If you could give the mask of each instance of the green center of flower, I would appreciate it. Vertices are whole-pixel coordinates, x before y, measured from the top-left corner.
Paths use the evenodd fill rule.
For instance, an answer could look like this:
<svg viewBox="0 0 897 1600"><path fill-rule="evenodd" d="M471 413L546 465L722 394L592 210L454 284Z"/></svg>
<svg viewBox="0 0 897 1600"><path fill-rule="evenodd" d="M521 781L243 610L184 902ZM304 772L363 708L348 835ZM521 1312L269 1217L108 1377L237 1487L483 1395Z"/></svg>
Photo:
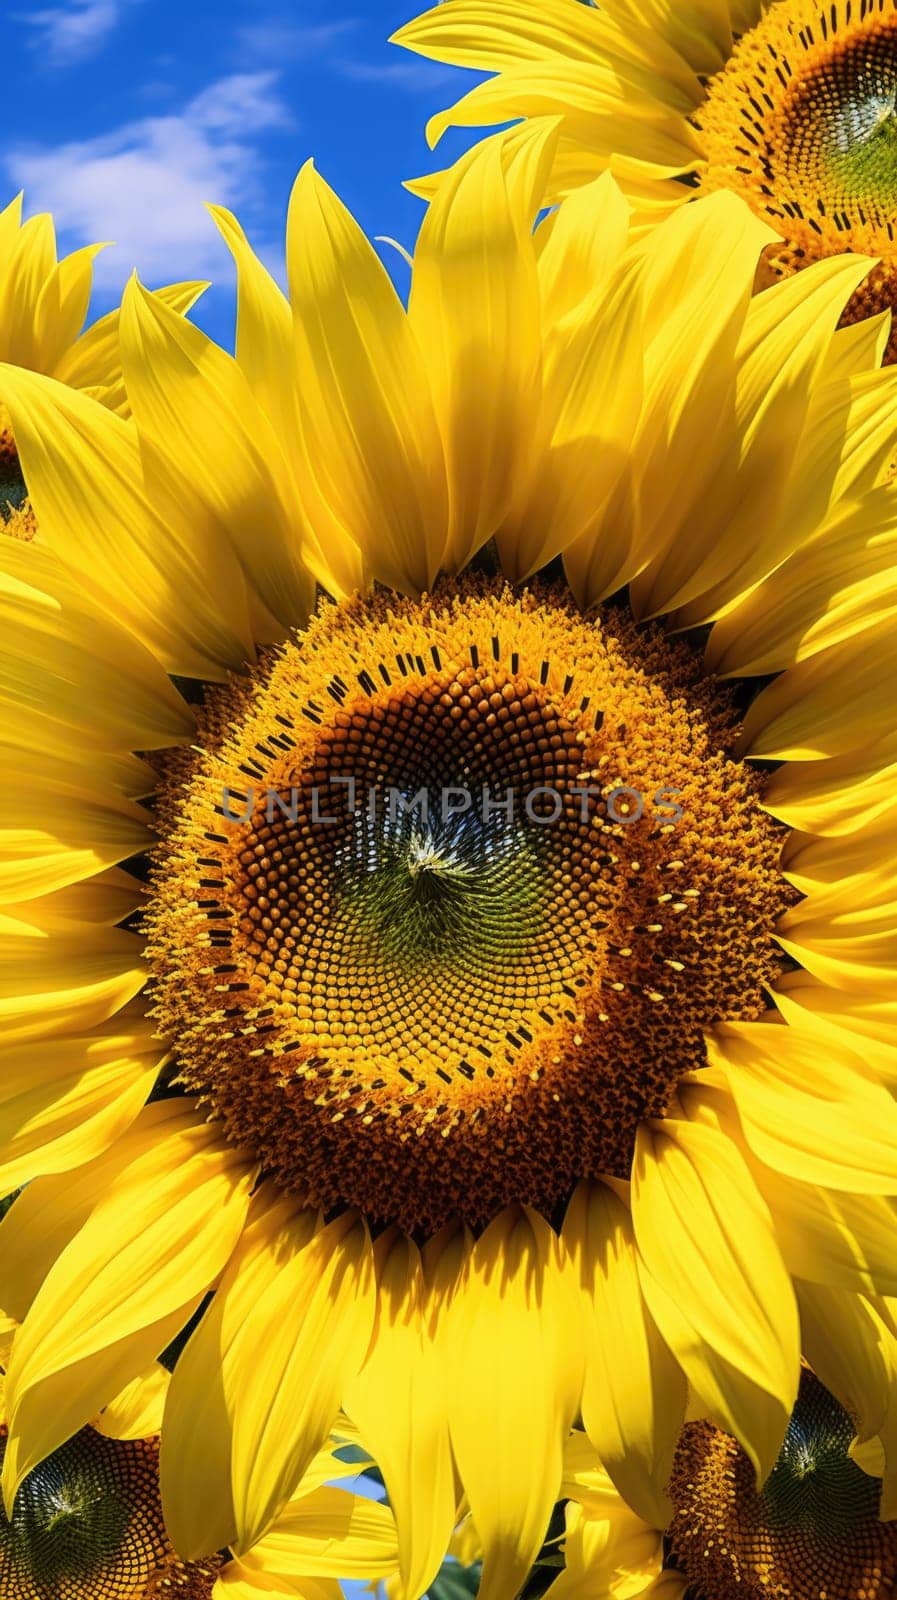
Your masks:
<svg viewBox="0 0 897 1600"><path fill-rule="evenodd" d="M490 980L508 982L516 967L535 949L550 897L550 881L534 829L491 822L479 812L441 821L438 790L424 789L414 809L371 823L366 813L359 817L352 837L338 854L335 876L338 884L330 932L336 963L366 970L372 984L405 978L418 987L430 969L443 971L446 982L470 984L473 974L487 968ZM426 812L427 822L418 821L414 811Z"/></svg>
<svg viewBox="0 0 897 1600"><path fill-rule="evenodd" d="M847 1453L856 1431L850 1416L811 1373L803 1373L800 1395L778 1460L760 1495L767 1526L774 1534L800 1534L823 1545L848 1543L856 1530L877 1517L881 1491L880 1481L864 1473Z"/></svg>
<svg viewBox="0 0 897 1600"><path fill-rule="evenodd" d="M31 1472L19 1490L11 1522L0 1512L0 1566L3 1600L128 1600L142 1594L155 1568L166 1559L167 1547L158 1506L155 1446L114 1441L86 1427ZM5 1450L5 1439L0 1441L0 1461Z"/></svg>
<svg viewBox="0 0 897 1600"><path fill-rule="evenodd" d="M881 219L883 227L897 215L897 21L894 15L839 45L833 40L830 56L796 78L782 110L788 120L790 135L784 154L784 170L798 183L817 191L834 217L843 206Z"/></svg>

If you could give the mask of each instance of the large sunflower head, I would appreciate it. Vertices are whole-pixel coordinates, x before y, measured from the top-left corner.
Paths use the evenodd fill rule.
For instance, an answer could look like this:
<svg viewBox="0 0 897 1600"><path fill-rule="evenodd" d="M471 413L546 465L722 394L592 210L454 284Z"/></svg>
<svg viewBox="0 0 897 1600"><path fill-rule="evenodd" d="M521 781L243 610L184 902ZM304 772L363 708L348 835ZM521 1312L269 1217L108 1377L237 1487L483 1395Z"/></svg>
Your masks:
<svg viewBox="0 0 897 1600"><path fill-rule="evenodd" d="M619 190L603 177L533 231L555 154L556 126L540 122L472 152L440 190L420 233L406 308L361 232L311 166L297 180L288 225L289 304L255 258L233 217L215 213L240 270L236 358L132 283L121 310L122 359L132 420L50 379L6 366L1 376L37 512L40 541L1 549L10 646L1 681L18 786L5 797L2 1187L26 1185L0 1225L7 1303L20 1322L10 1362L6 1495L198 1316L174 1371L162 1429L161 1487L173 1543L187 1560L230 1544L243 1557L267 1529L343 1406L379 1462L397 1518L401 1593L417 1596L440 1566L464 1491L484 1548L482 1600L502 1600L526 1578L559 1488L565 1433L579 1410L615 1482L659 1521L688 1381L765 1477L775 1462L798 1386L800 1334L794 1278L872 1294L892 1292L891 1194L897 1192L887 822L893 741L894 492L885 485L896 375L879 370L880 329L835 327L867 263L833 258L752 298L756 264L770 232L728 194L686 208L649 236L633 234Z"/></svg>
<svg viewBox="0 0 897 1600"><path fill-rule="evenodd" d="M889 3L807 0L713 0L660 0L647 6L612 0L598 8L568 0L449 0L401 29L395 40L425 55L498 74L430 123L434 141L450 122L487 125L520 116L559 115L562 133L552 192L565 194L603 167L614 169L645 216L660 215L692 194L724 188L744 197L757 215L771 222L779 238L765 252L764 273L769 278L786 275L826 256L850 250L870 255L876 262L844 312L848 321L897 306L897 10ZM888 345L889 360L897 355L896 334Z"/></svg>

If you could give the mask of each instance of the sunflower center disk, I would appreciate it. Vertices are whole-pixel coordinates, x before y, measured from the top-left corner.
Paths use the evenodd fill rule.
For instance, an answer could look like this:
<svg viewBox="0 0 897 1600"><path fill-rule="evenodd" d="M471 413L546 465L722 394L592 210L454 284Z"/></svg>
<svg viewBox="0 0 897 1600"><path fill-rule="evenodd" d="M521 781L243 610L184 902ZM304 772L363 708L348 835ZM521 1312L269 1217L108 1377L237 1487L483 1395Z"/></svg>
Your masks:
<svg viewBox="0 0 897 1600"><path fill-rule="evenodd" d="M165 1534L158 1488L158 1445L154 1439L119 1442L86 1427L32 1471L20 1487L11 1522L0 1509L0 1570L4 1600L161 1600L162 1594L186 1600L209 1600L218 1558L186 1568L177 1558ZM4 1436L0 1440L0 1464L6 1451Z"/></svg>
<svg viewBox="0 0 897 1600"><path fill-rule="evenodd" d="M781 108L785 169L795 184L822 196L833 216L846 210L859 218L860 210L884 227L894 219L897 208L897 15L884 22L873 23L839 48L834 41L828 57L797 77Z"/></svg>
<svg viewBox="0 0 897 1600"><path fill-rule="evenodd" d="M803 1371L798 1399L778 1462L763 1489L758 1493L750 1461L734 1439L708 1423L690 1424L681 1435L670 1490L676 1513L670 1531L675 1558L695 1590L722 1600L803 1600L820 1595L825 1600L890 1600L897 1577L897 1525L878 1521L882 1482L864 1473L847 1455L855 1430L850 1417L809 1370Z"/></svg>
<svg viewBox="0 0 897 1600"><path fill-rule="evenodd" d="M5 407L0 402L0 523L8 521L11 515L23 506L27 493L11 428L9 415Z"/></svg>
<svg viewBox="0 0 897 1600"><path fill-rule="evenodd" d="M737 44L725 68L709 80L707 100L694 120L701 130L708 163L703 186L735 188L783 234L784 245L770 248L767 261L774 274L792 271L821 256L854 250L883 258L851 300L845 320L854 320L894 306L897 295L897 252L894 225L897 214L897 8L893 0L867 5L844 0L822 6L806 0L779 0ZM889 358L897 357L897 341L892 341Z"/></svg>
<svg viewBox="0 0 897 1600"><path fill-rule="evenodd" d="M722 697L702 682L692 653L616 613L586 621L560 588L513 597L499 587L469 582L419 602L373 598L326 609L248 685L212 697L201 732L206 751L187 772L174 762L165 807L171 823L157 866L149 931L160 1027L177 1052L183 1083L206 1096L233 1139L251 1148L286 1188L322 1205L359 1204L372 1216L430 1228L454 1212L476 1224L514 1198L551 1208L581 1175L628 1171L638 1118L662 1111L682 1074L704 1064L702 1027L717 1019L756 1016L781 963L770 933L790 894L777 872L780 832L759 808L760 780L724 756L734 725Z"/></svg>

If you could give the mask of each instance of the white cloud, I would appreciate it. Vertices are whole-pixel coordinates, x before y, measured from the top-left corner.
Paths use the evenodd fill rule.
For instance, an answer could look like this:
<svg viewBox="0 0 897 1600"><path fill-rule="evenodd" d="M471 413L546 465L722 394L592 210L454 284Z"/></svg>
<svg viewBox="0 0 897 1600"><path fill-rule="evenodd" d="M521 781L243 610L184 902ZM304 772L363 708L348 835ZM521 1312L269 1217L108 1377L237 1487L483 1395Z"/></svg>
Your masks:
<svg viewBox="0 0 897 1600"><path fill-rule="evenodd" d="M57 146L12 148L1 159L14 188L24 188L29 211L50 209L67 246L103 239L115 241L117 248L102 252L96 263L97 281L107 288L120 288L133 265L148 283L219 273L224 259L222 244L203 206L209 200L237 208L255 197L259 167L258 134L293 124L289 112L277 91L279 74L272 70L234 74L217 80L192 99L180 113L135 119L102 136Z"/></svg>
<svg viewBox="0 0 897 1600"><path fill-rule="evenodd" d="M457 81L457 75L451 67L440 67L426 60L409 59L386 62L368 62L346 58L335 61L335 68L347 79L391 86L414 93L430 93L441 85Z"/></svg>
<svg viewBox="0 0 897 1600"><path fill-rule="evenodd" d="M348 17L324 24L301 24L276 18L269 19L244 25L237 30L236 43L241 52L259 61L305 60L323 55L338 40L343 38L357 27L357 19Z"/></svg>
<svg viewBox="0 0 897 1600"><path fill-rule="evenodd" d="M25 24L31 31L30 44L40 53L43 62L54 67L65 67L79 63L97 52L118 23L123 12L135 0L69 0L68 4L14 13L14 20Z"/></svg>

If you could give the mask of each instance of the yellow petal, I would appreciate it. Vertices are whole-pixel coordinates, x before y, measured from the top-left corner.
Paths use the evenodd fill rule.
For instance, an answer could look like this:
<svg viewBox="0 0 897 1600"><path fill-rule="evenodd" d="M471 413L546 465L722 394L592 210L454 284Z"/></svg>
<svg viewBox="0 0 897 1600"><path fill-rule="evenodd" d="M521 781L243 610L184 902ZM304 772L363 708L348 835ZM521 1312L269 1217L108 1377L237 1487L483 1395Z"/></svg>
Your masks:
<svg viewBox="0 0 897 1600"><path fill-rule="evenodd" d="M897 735L892 733L873 744L828 760L788 763L772 773L765 795L765 804L770 811L791 827L815 834L838 836L873 827L890 818L897 775Z"/></svg>
<svg viewBox="0 0 897 1600"><path fill-rule="evenodd" d="M583 1301L586 1361L582 1408L583 1421L590 1439L621 1495L645 1518L660 1527L667 1526L672 1514L666 1491L685 1407L686 1387L683 1374L660 1335L642 1296L631 1213L621 1199L603 1184L581 1184L572 1198L561 1233Z"/></svg>
<svg viewBox="0 0 897 1600"><path fill-rule="evenodd" d="M799 1371L799 1339L794 1293L777 1244L770 1215L735 1144L711 1127L669 1119L639 1129L633 1168L632 1195L636 1237L643 1266L643 1289L650 1312L689 1380L722 1425L742 1442L762 1482L774 1465L796 1396Z"/></svg>
<svg viewBox="0 0 897 1600"><path fill-rule="evenodd" d="M417 590L433 582L444 536L446 501L444 461L422 356L402 306L382 263L346 209L308 162L299 174L291 197L287 229L287 258L294 327L297 383L308 456L320 492L348 537L361 545L375 575L396 588Z"/></svg>
<svg viewBox="0 0 897 1600"><path fill-rule="evenodd" d="M540 453L541 330L538 279L531 227L541 201L554 135L552 124L535 123L511 143L492 139L462 159L445 180L424 219L417 243L408 317L424 355L445 448L449 488L449 519L445 547L436 553L446 570L456 571L491 537L523 498Z"/></svg>
<svg viewBox="0 0 897 1600"><path fill-rule="evenodd" d="M252 250L240 224L231 212L220 206L210 205L208 209L234 260L237 272L237 293L236 360L246 379L256 402L262 407L285 445L299 427L293 368L293 337L290 305L276 282Z"/></svg>
<svg viewBox="0 0 897 1600"><path fill-rule="evenodd" d="M158 748L187 739L194 729L194 717L151 654L113 619L90 602L71 573L49 550L5 539L0 546L0 619L7 648L0 664L0 702L4 718L4 737L27 750L83 760L88 752Z"/></svg>
<svg viewBox="0 0 897 1600"><path fill-rule="evenodd" d="M707 620L730 608L722 626L725 639L731 638L745 604L750 605L750 587L761 577L766 581L754 593L765 593L768 570L790 551L798 552L793 560L802 561L810 548L821 558L829 527L840 536L842 524L856 509L845 502L869 496L893 452L893 415L897 376L892 370L873 371L833 383L821 382L827 363L822 362L817 383L807 382L808 402L802 431L794 444L778 504L770 511L770 523L778 534L773 547L755 539L749 560L677 612L677 626L690 626ZM895 495L885 487L865 512L866 527L873 535L894 519ZM844 624L840 607L829 622L834 631ZM824 585L827 573L821 559L819 577ZM811 589L818 576L815 572L807 578ZM876 509L879 513L879 527L873 522ZM825 618L822 632L830 631ZM726 671L744 670L729 665ZM739 598L747 591L748 601Z"/></svg>
<svg viewBox="0 0 897 1600"><path fill-rule="evenodd" d="M565 1511L564 1570L546 1592L546 1600L634 1600L638 1596L653 1594L652 1583L660 1571L663 1555L661 1530L646 1524L616 1496L614 1501L599 1509L590 1501L585 1504L569 1503Z"/></svg>
<svg viewBox="0 0 897 1600"><path fill-rule="evenodd" d="M703 532L708 516L716 529L718 478L735 470L732 413L735 352L748 312L757 257L771 236L770 230L731 194L721 193L683 207L664 228L652 230L638 251L644 279L645 353L646 378L642 416L632 447L639 487L642 558L632 566L631 577L651 557L654 563L633 591L640 606L657 609L652 587L655 574L663 571L664 551L670 547L669 561L683 561L686 543L692 564L716 537Z"/></svg>
<svg viewBox="0 0 897 1600"><path fill-rule="evenodd" d="M32 925L23 922L0 937L0 1020L5 1048L31 1041L89 1030L118 1012L143 988L147 978L142 940L117 928L86 931L79 929L48 935Z"/></svg>
<svg viewBox="0 0 897 1600"><path fill-rule="evenodd" d="M877 869L874 856L868 860L866 870L855 872L832 884L812 884L805 898L780 919L778 937L782 947L808 971L842 990L865 992L888 992L893 981L895 956L893 934L897 903L897 889L890 861L890 843L884 834ZM845 845L836 846L835 856L849 854ZM856 840L855 850L863 845Z"/></svg>
<svg viewBox="0 0 897 1600"><path fill-rule="evenodd" d="M270 1598L272 1594L290 1597L290 1600L343 1600L344 1590L336 1579L319 1579L296 1577L289 1580L283 1578L273 1586L266 1575L248 1569L240 1559L232 1559L221 1569L212 1591L212 1600L257 1600L260 1595Z"/></svg>
<svg viewBox="0 0 897 1600"><path fill-rule="evenodd" d="M47 894L4 904L2 915L15 920L20 926L18 930L51 934L70 934L77 930L84 937L90 937L93 929L114 927L143 907L147 887L124 870L114 867Z"/></svg>
<svg viewBox="0 0 897 1600"><path fill-rule="evenodd" d="M819 1378L856 1420L861 1441L878 1434L884 1423L893 1398L893 1381L888 1351L893 1342L885 1326L869 1302L857 1295L827 1286L799 1282L796 1287L800 1312L802 1345L805 1355Z"/></svg>
<svg viewBox="0 0 897 1600"><path fill-rule="evenodd" d="M17 788L0 790L0 904L12 904L45 895L98 873L106 867L148 848L153 843L149 815L127 798L117 794L110 783L101 757L80 766L60 763L55 771L36 770L26 758L17 764ZM34 793L41 794L40 810L35 812Z"/></svg>
<svg viewBox="0 0 897 1600"><path fill-rule="evenodd" d="M721 1024L707 1038L708 1061L724 1070L739 1112L748 1144L763 1162L793 1178L859 1193L897 1194L897 1106L886 1089L864 1070L860 1057L838 1047L830 1053L821 1050L819 1036L795 1028L753 1024Z"/></svg>
<svg viewBox="0 0 897 1600"><path fill-rule="evenodd" d="M198 1121L194 1104L181 1102L180 1117L164 1117L160 1136L157 1105L149 1105L134 1128L145 1136L144 1150L112 1179L105 1193L46 1276L18 1333L7 1377L9 1433L2 1483L8 1508L22 1479L156 1357L189 1317L232 1253L245 1217L253 1174L240 1154L222 1143L217 1130Z"/></svg>
<svg viewBox="0 0 897 1600"><path fill-rule="evenodd" d="M530 1209L511 1207L496 1218L472 1248L464 1280L452 1304L446 1348L450 1351L450 1427L455 1456L485 1554L479 1600L506 1600L524 1580L539 1549L560 1485L564 1443L580 1398L582 1378L582 1342L577 1305L570 1280L562 1269L556 1237L546 1222Z"/></svg>
<svg viewBox="0 0 897 1600"><path fill-rule="evenodd" d="M855 1293L888 1294L897 1284L897 1261L894 1254L897 1199L878 1195L852 1194L787 1176L759 1160L747 1143L734 1099L725 1084L725 1075L712 1067L680 1092L680 1103L688 1116L717 1128L736 1143L772 1216L783 1259L791 1275Z"/></svg>
<svg viewBox="0 0 897 1600"><path fill-rule="evenodd" d="M753 0L690 0L689 4L673 8L663 0L614 0L612 15L616 27L635 36L634 44L640 47L650 61L654 61L660 48L665 45L673 49L699 73L715 72L723 65L731 52L733 31L742 32L753 25L758 15Z"/></svg>
<svg viewBox="0 0 897 1600"><path fill-rule="evenodd" d="M897 1003L889 994L837 991L802 972L793 972L783 977L772 994L775 1004L787 1021L815 1032L823 1041L831 1039L832 1029L839 1045L856 1052L883 1081L894 1082L897 1071L897 1053L895 1049L895 1024L897 1020Z"/></svg>
<svg viewBox="0 0 897 1600"><path fill-rule="evenodd" d="M795 501L813 495L815 463L795 458L794 443L806 421L812 388L845 303L868 269L868 261L854 255L820 261L750 300L733 365L721 375L732 386L717 416L704 414L699 423L707 430L702 453L714 484L699 519L692 522L687 537L679 535L636 587L637 605L650 614L690 605L689 620L710 618L780 562L801 539L801 526L789 512Z"/></svg>
<svg viewBox="0 0 897 1600"><path fill-rule="evenodd" d="M112 1438L127 1440L145 1438L160 1433L171 1374L160 1363L156 1362L135 1378L103 1408L92 1424L98 1432Z"/></svg>
<svg viewBox="0 0 897 1600"><path fill-rule="evenodd" d="M647 53L637 28L617 29L604 11L600 19L589 10L574 14L568 0L451 0L415 18L392 35L392 42L432 59L478 70L500 72L521 62L542 62L551 56L597 65L608 58L645 66ZM683 96L674 102L688 109L701 99L700 84L675 49L665 44L657 28L652 28L650 62L654 69L656 94L663 99L670 94ZM667 11L666 24L672 20Z"/></svg>
<svg viewBox="0 0 897 1600"><path fill-rule="evenodd" d="M449 1439L444 1365L431 1334L422 1265L415 1244L393 1229L380 1237L375 1250L378 1285L377 1315L370 1351L363 1368L346 1391L345 1409L356 1422L381 1471L398 1527L401 1588L397 1591L409 1600L423 1594L440 1568L455 1522L455 1482Z"/></svg>
<svg viewBox="0 0 897 1600"><path fill-rule="evenodd" d="M254 630L257 637L272 637L271 617L285 628L305 622L313 602L313 581L301 560L297 527L298 513L278 436L237 362L196 327L154 298L134 279L127 285L121 311L121 346L126 385L140 439L148 492L173 527L180 521L185 536L213 562L234 550L246 576L253 616L261 612Z"/></svg>
<svg viewBox="0 0 897 1600"><path fill-rule="evenodd" d="M549 328L585 301L609 278L628 242L631 208L614 179L607 173L575 191L562 206L555 209L538 227L535 236L544 327Z"/></svg>
<svg viewBox="0 0 897 1600"><path fill-rule="evenodd" d="M806 918L812 922L828 916L835 918L851 906L861 914L886 905L894 908L897 898L897 866L890 845L889 829L872 827L840 837L828 838L792 831L783 847L781 865L783 873L807 897ZM795 914L799 907L793 907L781 920L786 929L801 926Z"/></svg>
<svg viewBox="0 0 897 1600"><path fill-rule="evenodd" d="M103 391L103 403L123 417L130 416L130 407L126 394L121 363L120 336L120 308L116 308L93 323L69 348L54 367L52 375L70 387ZM152 291L159 301L182 315L186 314L209 285L202 282L180 282Z"/></svg>
<svg viewBox="0 0 897 1600"><path fill-rule="evenodd" d="M46 369L38 324L37 309L43 290L57 271L56 240L52 218L46 213L31 217L8 237L8 246L2 265L2 298L0 302L0 352L3 360L40 371Z"/></svg>
<svg viewBox="0 0 897 1600"><path fill-rule="evenodd" d="M826 379L831 380L853 376L881 366L890 333L891 312L886 311L838 329L833 338L824 369Z"/></svg>
<svg viewBox="0 0 897 1600"><path fill-rule="evenodd" d="M854 1195L788 1178L759 1164L751 1169L775 1221L776 1232L786 1265L793 1276L855 1293L897 1294L897 1261L893 1250L897 1225L897 1200L879 1195Z"/></svg>
<svg viewBox="0 0 897 1600"><path fill-rule="evenodd" d="M355 538L349 536L321 494L309 454L309 445L301 426L292 315L288 301L251 248L236 218L222 207L208 207L234 259L238 286L236 357L255 398L274 427L283 451L277 462L284 493L289 502L295 494L302 507L296 511L296 522L303 534L302 553L305 564L329 593L341 597L367 585L363 556Z"/></svg>
<svg viewBox="0 0 897 1600"><path fill-rule="evenodd" d="M93 261L105 245L92 243L60 260L45 282L33 310L35 353L40 359L25 363L11 351L5 357L55 375L59 362L77 339L86 317L92 288Z"/></svg>
<svg viewBox="0 0 897 1600"><path fill-rule="evenodd" d="M337 1479L356 1477L363 1475L368 1467L374 1464L373 1459L358 1441L349 1441L345 1436L346 1432L357 1432L342 1412L329 1439L313 1459L291 1496L291 1500L295 1500ZM349 1462L342 1460L335 1452L345 1449L348 1442L353 1442L353 1460Z"/></svg>
<svg viewBox="0 0 897 1600"><path fill-rule="evenodd" d="M330 1577L348 1579L379 1578L387 1575L395 1568L398 1557L395 1522L388 1506L328 1485L288 1503L269 1532L239 1559L246 1572L262 1575L275 1586L280 1579Z"/></svg>
<svg viewBox="0 0 897 1600"><path fill-rule="evenodd" d="M721 676L763 674L781 670L897 614L897 498L888 487L869 494L857 505L852 503L831 521L822 536L802 547L715 626L708 643L706 665Z"/></svg>
<svg viewBox="0 0 897 1600"><path fill-rule="evenodd" d="M599 54L599 36L589 12L575 14L566 0L451 0L419 15L397 30L389 40L427 58L466 68L496 72L521 61L541 61L552 54L579 61L595 61Z"/></svg>
<svg viewBox="0 0 897 1600"><path fill-rule="evenodd" d="M897 631L889 617L867 631L820 652L781 673L752 703L745 718L739 750L756 758L791 761L843 756L893 732L893 717L890 699L881 689L897 672Z"/></svg>
<svg viewBox="0 0 897 1600"><path fill-rule="evenodd" d="M114 1029L107 1026L87 1035L57 1038L49 1047L44 1037L0 1053L0 1193L7 1194L41 1174L64 1171L88 1161L108 1147L135 1118L152 1090L163 1050L147 1025L136 1018L127 1032L120 1024Z"/></svg>
<svg viewBox="0 0 897 1600"><path fill-rule="evenodd" d="M22 1323L48 1271L75 1236L119 1172L143 1152L149 1124L160 1138L168 1122L181 1120L183 1109L179 1099L158 1102L121 1135L109 1151L68 1173L37 1178L24 1188L0 1223L0 1246L3 1262L3 1309Z"/></svg>
<svg viewBox="0 0 897 1600"><path fill-rule="evenodd" d="M254 1198L250 1222L207 1313L186 1346L174 1373L163 1435L161 1469L163 1504L173 1543L190 1560L230 1543L243 1554L263 1535L281 1509L332 1428L346 1386L361 1365L369 1344L374 1310L373 1272L366 1228L349 1212L316 1232L316 1216L263 1191Z"/></svg>
<svg viewBox="0 0 897 1600"><path fill-rule="evenodd" d="M619 55L591 63L556 57L514 65L473 88L447 110L432 117L426 127L427 140L432 149L449 127L494 126L523 117L563 116L564 132L601 157L607 166L613 157L634 158L649 165L659 175L670 176L692 170L701 153L698 136L680 111L671 109L649 91L658 80L652 71ZM556 182L548 190L552 199L558 198Z"/></svg>
<svg viewBox="0 0 897 1600"><path fill-rule="evenodd" d="M536 474L519 527L510 521L497 539L504 567L516 576L527 575L563 551L569 581L584 607L591 603L597 581L594 556L598 546L604 566L624 567L629 551L628 543L621 548L614 536L614 495L629 466L631 436L638 422L643 390L643 336L641 316L641 283L631 267L604 294L599 290L559 331L547 347L544 374L544 407L550 430L549 449Z"/></svg>
<svg viewBox="0 0 897 1600"><path fill-rule="evenodd" d="M137 438L133 425L82 393L35 373L7 366L0 369L0 396L10 411L16 442L42 538L77 572L90 569L92 595L151 649L171 672L221 679L227 666L239 669L252 654L244 584L234 556L199 530L170 526L160 517L146 490Z"/></svg>

